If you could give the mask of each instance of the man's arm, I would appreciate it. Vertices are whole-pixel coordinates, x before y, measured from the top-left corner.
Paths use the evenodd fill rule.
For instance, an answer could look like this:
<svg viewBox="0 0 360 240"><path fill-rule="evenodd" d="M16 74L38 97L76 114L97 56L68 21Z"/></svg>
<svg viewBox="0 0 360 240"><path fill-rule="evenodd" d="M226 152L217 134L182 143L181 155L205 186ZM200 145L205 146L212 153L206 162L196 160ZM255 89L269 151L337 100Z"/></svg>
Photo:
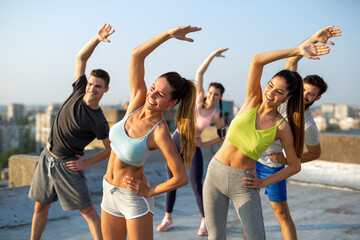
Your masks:
<svg viewBox="0 0 360 240"><path fill-rule="evenodd" d="M111 35L116 30L111 30L111 26L109 25L104 24L98 31L94 37L78 52L76 60L75 73L75 80L76 80L80 77L85 74L86 65L88 60L92 54L94 50L101 41L110 43L110 41L106 38Z"/></svg>
<svg viewBox="0 0 360 240"><path fill-rule="evenodd" d="M71 170L72 171L80 171L92 165L104 160L110 156L111 151L110 142L109 138L107 138L102 140L105 149L93 156L87 159L83 160L81 155L76 155L78 158L78 160L70 161L69 160L66 164L67 168Z"/></svg>
<svg viewBox="0 0 360 240"><path fill-rule="evenodd" d="M306 145L308 151L304 153L303 154L301 158L301 163L304 163L309 162L315 160L319 158L321 154L321 148L320 143L314 146ZM282 152L278 152L276 153L272 153L267 156L273 161L279 163L283 165L288 165L287 159Z"/></svg>
<svg viewBox="0 0 360 240"><path fill-rule="evenodd" d="M332 28L335 26L329 26L327 27L322 29L318 31L307 39L302 42L301 44L305 43L303 42L310 43L315 43L320 42L325 44L334 45L335 45L332 41L328 41L329 38L334 37L341 36L341 32L339 28ZM297 66L298 62L302 59L302 56L293 56L295 57L288 58L286 61L284 69L286 69L292 71L297 71Z"/></svg>
<svg viewBox="0 0 360 240"><path fill-rule="evenodd" d="M311 161L319 158L321 154L321 148L319 143L318 145L312 146L306 145L308 151L304 153L303 154L301 158L301 163L303 163Z"/></svg>

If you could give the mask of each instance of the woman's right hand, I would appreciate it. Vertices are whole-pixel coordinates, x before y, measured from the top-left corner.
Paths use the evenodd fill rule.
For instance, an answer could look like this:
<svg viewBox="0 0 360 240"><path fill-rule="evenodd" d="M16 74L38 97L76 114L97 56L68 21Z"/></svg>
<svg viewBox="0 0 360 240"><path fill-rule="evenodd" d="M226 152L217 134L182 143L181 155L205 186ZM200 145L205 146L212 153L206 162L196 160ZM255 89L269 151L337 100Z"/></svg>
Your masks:
<svg viewBox="0 0 360 240"><path fill-rule="evenodd" d="M181 27L176 27L168 30L168 34L173 38L190 42L191 42L195 41L191 38L187 38L186 35L189 33L199 31L202 29L197 27L193 27L190 25L187 26Z"/></svg>
<svg viewBox="0 0 360 240"><path fill-rule="evenodd" d="M141 180L137 179L133 178L135 177L126 176L123 180L123 182L126 186L126 188L135 193L139 195L144 197L148 197L149 195L149 187L147 184L147 180L145 176L145 174L143 174Z"/></svg>
<svg viewBox="0 0 360 240"><path fill-rule="evenodd" d="M304 43L302 44L301 44L296 48L300 51L300 55L305 56L306 58L319 60L320 58L316 56L318 56L328 54L330 50L328 46L326 46L323 44Z"/></svg>

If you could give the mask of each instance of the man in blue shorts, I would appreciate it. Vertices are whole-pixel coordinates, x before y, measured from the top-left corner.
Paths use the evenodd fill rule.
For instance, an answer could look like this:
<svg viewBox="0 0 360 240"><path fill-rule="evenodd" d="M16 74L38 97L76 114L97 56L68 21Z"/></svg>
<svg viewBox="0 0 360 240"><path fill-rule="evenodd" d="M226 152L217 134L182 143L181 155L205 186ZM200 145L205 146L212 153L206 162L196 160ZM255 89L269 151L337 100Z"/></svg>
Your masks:
<svg viewBox="0 0 360 240"><path fill-rule="evenodd" d="M327 84L322 78L317 75L309 75L303 79L304 85L305 116L305 143L308 151L303 153L301 160L302 163L311 161L316 159L320 156L321 152L318 129L313 119L312 114L309 108L314 102L319 100L324 92L327 90ZM291 217L289 208L287 203L286 180L282 181L269 186L265 187L265 193L268 195L270 203L280 224L283 237L285 240L292 239L297 239L296 228L294 223ZM287 165L286 157L282 154L282 146L279 140L276 140L260 157L260 158L256 163L256 172L259 179L261 179L276 173L282 169ZM305 41L311 43L315 43L319 42L334 45L334 43L327 40L331 37L340 36L341 31L330 26L320 30ZM297 71L298 61L303 57L293 57L286 60L285 69L293 71ZM281 104L278 110L285 118L286 116L286 104Z"/></svg>
<svg viewBox="0 0 360 240"><path fill-rule="evenodd" d="M73 84L73 92L63 104L56 116L53 123L47 145L41 154L33 179L29 192L29 196L35 203L31 232L31 239L40 239L47 223L48 212L52 202L59 200L64 210L74 210L78 209L87 222L93 239L102 239L100 218L91 200L83 170L87 167L108 158L111 152L109 138L108 140L109 127L108 123L99 105L100 100L109 89L108 85L110 80L108 73L100 69L92 70L88 81L85 75L86 64L96 47L101 41L106 42L111 42L106 38L114 32L108 24L101 27L93 38L81 49L76 58L75 75L75 81ZM82 159L84 152L84 148L95 138L102 140L105 149L92 157L87 159Z"/></svg>

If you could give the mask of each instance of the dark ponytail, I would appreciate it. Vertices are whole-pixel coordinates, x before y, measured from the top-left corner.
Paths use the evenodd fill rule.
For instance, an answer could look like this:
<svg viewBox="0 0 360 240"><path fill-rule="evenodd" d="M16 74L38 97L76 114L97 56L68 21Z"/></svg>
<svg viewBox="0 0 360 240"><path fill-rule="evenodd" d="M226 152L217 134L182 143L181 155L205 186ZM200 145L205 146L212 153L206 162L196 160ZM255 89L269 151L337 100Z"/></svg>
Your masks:
<svg viewBox="0 0 360 240"><path fill-rule="evenodd" d="M286 80L290 97L288 101L287 108L287 117L293 134L294 144L295 150L298 157L301 158L303 152L304 138L304 111L303 88L303 82L301 76L297 72L293 72L288 70L283 70L274 75Z"/></svg>
<svg viewBox="0 0 360 240"><path fill-rule="evenodd" d="M172 99L176 99L179 100L179 105L176 116L176 121L178 132L179 130L180 138L181 151L184 157L184 161L189 168L191 167L191 160L194 154L196 149L195 142L195 115L196 93L195 84L191 81L181 77L178 73L174 72L169 72L159 76L166 78L171 87L174 89L172 93Z"/></svg>

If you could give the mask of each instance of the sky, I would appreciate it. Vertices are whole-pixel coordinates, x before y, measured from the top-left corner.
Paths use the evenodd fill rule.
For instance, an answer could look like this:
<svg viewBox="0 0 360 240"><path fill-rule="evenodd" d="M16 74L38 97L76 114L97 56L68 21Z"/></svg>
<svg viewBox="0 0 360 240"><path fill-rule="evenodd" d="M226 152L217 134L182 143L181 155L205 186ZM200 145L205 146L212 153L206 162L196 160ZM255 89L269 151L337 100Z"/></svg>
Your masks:
<svg viewBox="0 0 360 240"><path fill-rule="evenodd" d="M204 89L213 81L221 82L225 87L224 100L232 100L237 105L241 105L245 99L247 75L252 57L257 53L294 47L320 29L332 25L341 29L342 37L330 39L336 44L330 47L330 54L323 56L319 60L301 59L298 70L303 77L310 74L318 74L328 83L329 88L318 103L344 103L353 106L360 106L360 75L357 71L360 67L360 50L359 46L360 32L360 0L321 0L317 1L265 0L242 1L242 0L223 1L203 0L162 1L152 0L113 1L73 0L50 1L18 0L0 0L0 69L1 73L0 106L12 103L23 103L27 105L40 104L61 103L71 94L76 55L83 45L95 35L97 31L104 23L111 24L116 32L108 38L112 43L100 43L89 60L85 74L89 75L92 69L99 68L106 70L110 75L111 79L109 92L104 95L100 105L111 105L122 104L129 100L130 87L128 82L129 64L132 49L168 29L178 26L192 25L203 28L200 32L192 33L187 36L194 39L193 43L171 39L160 46L146 59L145 70L145 78L148 88L163 72L176 71L188 79L194 79L197 69L210 53L220 48L231 48L224 54L226 58L214 58L204 76ZM281 60L265 66L261 86L265 86L274 74L283 68L285 60Z"/></svg>

